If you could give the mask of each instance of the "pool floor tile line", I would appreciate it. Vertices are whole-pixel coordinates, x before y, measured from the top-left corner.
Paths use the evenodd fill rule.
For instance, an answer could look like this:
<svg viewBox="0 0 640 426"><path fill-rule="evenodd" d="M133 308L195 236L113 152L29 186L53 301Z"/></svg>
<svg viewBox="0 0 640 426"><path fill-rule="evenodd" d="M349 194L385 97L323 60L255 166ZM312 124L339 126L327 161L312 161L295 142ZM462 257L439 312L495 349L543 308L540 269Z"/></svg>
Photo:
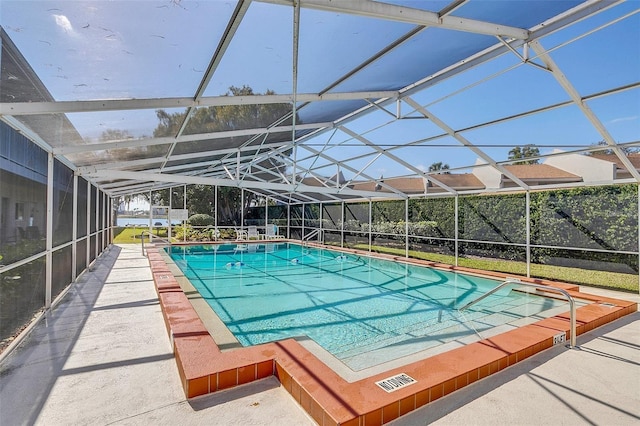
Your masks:
<svg viewBox="0 0 640 426"><path fill-rule="evenodd" d="M412 411L553 346L553 336L563 332L569 342L569 315L565 313L549 318L400 367L353 382L346 381L296 341L292 339L221 352L209 333L198 334L205 328L186 296L181 297L167 273L169 269L156 248L150 247L147 252L168 332L173 342L177 366L186 396L190 398L229 388L274 374L283 386L319 425L382 425ZM565 288L574 296L593 302L577 309L577 334L579 335L637 310L637 303L579 293L577 286L553 282L553 286ZM417 382L390 393L383 391L375 382L401 373L411 376ZM442 265L411 260L411 263L434 267ZM444 268L469 272L467 268L456 268L445 264ZM505 278L504 274L492 273L494 277ZM531 282L543 283L547 280L535 280ZM482 271L471 271L481 276Z"/></svg>

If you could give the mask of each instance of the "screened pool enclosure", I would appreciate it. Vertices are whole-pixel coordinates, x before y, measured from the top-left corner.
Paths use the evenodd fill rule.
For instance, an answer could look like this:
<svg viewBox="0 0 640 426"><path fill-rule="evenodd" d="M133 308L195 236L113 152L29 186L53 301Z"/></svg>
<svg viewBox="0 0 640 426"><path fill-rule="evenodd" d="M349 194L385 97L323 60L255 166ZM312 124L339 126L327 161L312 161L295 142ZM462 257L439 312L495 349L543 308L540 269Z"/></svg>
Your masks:
<svg viewBox="0 0 640 426"><path fill-rule="evenodd" d="M238 232L254 226L263 234L267 225L277 225L278 234L293 239L311 238L327 244L422 258L453 264L479 260L485 269L549 278L547 267L611 273L602 279L632 281L625 289L638 290L640 147L640 9L636 1L485 1L481 0L413 1L320 0L188 1L1 1L0 6L1 43L0 102L0 334L4 345L37 315L46 310L111 243L121 230L117 222L132 200L144 198L150 206L185 210L205 221L168 229L168 236L179 239L236 238ZM143 207L138 213L155 226Z"/></svg>

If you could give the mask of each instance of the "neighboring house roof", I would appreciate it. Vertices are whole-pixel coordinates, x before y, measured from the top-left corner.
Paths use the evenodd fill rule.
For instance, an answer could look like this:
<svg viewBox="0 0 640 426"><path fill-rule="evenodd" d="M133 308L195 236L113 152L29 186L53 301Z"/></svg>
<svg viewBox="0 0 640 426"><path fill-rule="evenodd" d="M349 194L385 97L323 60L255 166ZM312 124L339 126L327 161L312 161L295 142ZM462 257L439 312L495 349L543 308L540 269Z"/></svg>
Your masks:
<svg viewBox="0 0 640 426"><path fill-rule="evenodd" d="M383 187L381 189L377 182L373 181L363 181L361 182L354 182L349 186L353 189L358 190L371 191L380 190L384 192L390 192L388 189Z"/></svg>
<svg viewBox="0 0 640 426"><path fill-rule="evenodd" d="M591 155L591 157L597 159L614 163L618 169L627 170L622 164L618 156L614 154L609 154L595 153ZM640 153L631 153L627 155L627 157L636 169L640 169Z"/></svg>
<svg viewBox="0 0 640 426"><path fill-rule="evenodd" d="M406 193L425 193L425 188L424 179L421 177L401 177L397 178L386 178L381 180L384 184L392 187ZM363 182L354 182L349 186L356 190L375 191L390 193L393 192L386 187L374 181L365 181Z"/></svg>
<svg viewBox="0 0 640 426"><path fill-rule="evenodd" d="M558 168L545 164L526 164L522 165L507 165L503 167L518 178L524 181L539 181L578 182L582 181L581 177ZM503 176L503 180L509 177Z"/></svg>
<svg viewBox="0 0 640 426"><path fill-rule="evenodd" d="M472 173L455 174L439 174L430 176L434 179L456 190L465 190L484 189L485 187L483 183ZM436 184L429 182L429 188L438 188Z"/></svg>
<svg viewBox="0 0 640 426"><path fill-rule="evenodd" d="M486 188L479 179L474 175L470 173L462 174L440 174L432 175L431 177L449 187L458 190L462 189L467 190L482 189ZM411 194L425 193L425 179L421 177L403 177L401 178L386 178L382 180L383 183L403 192ZM366 181L364 182L356 182L350 185L353 189L371 191L376 191L390 193L389 189L373 181ZM427 192L444 191L438 184L426 180Z"/></svg>
<svg viewBox="0 0 640 426"><path fill-rule="evenodd" d="M505 165L505 169L523 181L530 184L545 183L558 183L579 182L583 181L583 177L547 164L520 164L518 165ZM397 178L383 178L381 182L402 192L409 194L431 193L445 191L440 186L421 177L399 177ZM486 188L482 181L473 173L444 173L431 175L432 178L455 190L482 190ZM375 181L357 181L348 185L351 189L366 191L375 191L383 193L391 193L391 190ZM322 186L321 180L315 178L305 178L303 183L313 186ZM335 185L335 177L325 179L329 185ZM507 176L502 175L501 182L511 182ZM640 154L633 159L640 165ZM608 158L612 161L618 157L613 156Z"/></svg>

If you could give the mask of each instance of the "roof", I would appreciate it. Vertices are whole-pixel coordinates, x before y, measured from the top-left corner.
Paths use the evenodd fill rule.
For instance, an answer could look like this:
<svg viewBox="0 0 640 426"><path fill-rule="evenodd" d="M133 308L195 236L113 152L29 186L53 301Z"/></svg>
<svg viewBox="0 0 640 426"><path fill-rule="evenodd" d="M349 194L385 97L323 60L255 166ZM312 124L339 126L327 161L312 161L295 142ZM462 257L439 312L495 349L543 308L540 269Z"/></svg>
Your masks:
<svg viewBox="0 0 640 426"><path fill-rule="evenodd" d="M392 193L394 190L402 192L406 194L419 194L425 192L425 185L424 178L420 177L399 177L397 178L387 178L376 181L356 182L352 183L351 187L356 190L371 191L377 191L387 193Z"/></svg>
<svg viewBox="0 0 640 426"><path fill-rule="evenodd" d="M545 164L521 164L517 165L505 165L505 169L512 173L517 177L525 181L530 180L540 181L540 180L563 181L571 181L578 182L582 180L581 177L555 167Z"/></svg>
<svg viewBox="0 0 640 426"><path fill-rule="evenodd" d="M594 153L590 155L594 158L614 163L618 169L625 169L625 168L620 159L617 155L613 154L608 154ZM626 155L626 156L634 167L637 169L640 169L640 153L630 153Z"/></svg>
<svg viewBox="0 0 640 426"><path fill-rule="evenodd" d="M637 99L640 55L635 54L640 33L640 14L637 2L593 0L494 2L447 0L413 2L302 0L231 0L223 2L77 2L60 5L57 1L29 2L8 0L0 3L1 42L0 119L44 148L76 173L114 197L191 183L239 187L288 203L406 197L423 191L426 178L430 193L460 193L481 188L471 175L477 158L496 171L509 173L510 150L516 146L538 146L541 161L559 147L578 154L602 149L598 142L632 148L640 145ZM542 181L539 175L507 176L518 189L580 180L548 169L554 178ZM629 172L607 183L640 182L633 155L619 166ZM424 171L437 164L450 166L451 175L431 175ZM326 176L343 176L326 185ZM377 191L374 182L385 176Z"/></svg>
<svg viewBox="0 0 640 426"><path fill-rule="evenodd" d="M432 177L442 183L457 190L473 190L484 189L485 187L481 181L477 177L471 173L457 174L449 173L447 174L443 174L433 175ZM429 187L438 187L431 183L430 183Z"/></svg>

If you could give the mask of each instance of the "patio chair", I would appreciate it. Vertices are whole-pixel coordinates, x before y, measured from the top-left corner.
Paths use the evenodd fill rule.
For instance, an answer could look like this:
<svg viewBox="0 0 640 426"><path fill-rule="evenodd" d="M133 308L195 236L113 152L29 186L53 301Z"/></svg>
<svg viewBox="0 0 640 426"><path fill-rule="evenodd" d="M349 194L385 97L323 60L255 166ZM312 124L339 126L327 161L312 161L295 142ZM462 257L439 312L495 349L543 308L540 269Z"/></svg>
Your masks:
<svg viewBox="0 0 640 426"><path fill-rule="evenodd" d="M236 234L236 241L248 240L248 235L246 230L241 229L237 229L235 230Z"/></svg>
<svg viewBox="0 0 640 426"><path fill-rule="evenodd" d="M282 239L286 238L282 235L278 235L278 226L274 224L271 224L266 226L265 235L265 239Z"/></svg>
<svg viewBox="0 0 640 426"><path fill-rule="evenodd" d="M261 237L258 231L256 226L249 226L247 232L247 239L260 239Z"/></svg>

